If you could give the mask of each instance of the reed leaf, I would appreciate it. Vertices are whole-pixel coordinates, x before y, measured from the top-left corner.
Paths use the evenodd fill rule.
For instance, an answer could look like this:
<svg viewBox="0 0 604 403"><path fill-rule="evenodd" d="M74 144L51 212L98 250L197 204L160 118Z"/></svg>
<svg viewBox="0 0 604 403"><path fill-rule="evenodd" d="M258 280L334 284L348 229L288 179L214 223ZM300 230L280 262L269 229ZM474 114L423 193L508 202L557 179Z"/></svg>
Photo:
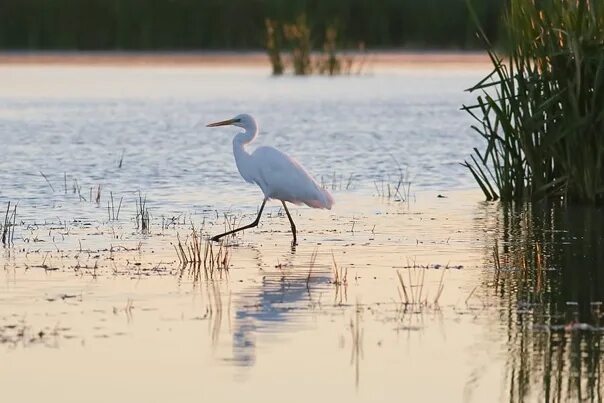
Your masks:
<svg viewBox="0 0 604 403"><path fill-rule="evenodd" d="M550 0L510 0L504 15L503 26L506 45L503 50L505 61L486 36L477 19L478 33L486 48L494 69L468 91L477 94L476 103L462 108L481 124L473 124L471 128L487 141L484 153L475 152L480 158L465 163L488 199L498 193L503 200L538 199L565 196L568 201L604 205L604 59L604 4L597 0L580 0L573 2ZM471 15L475 16L472 3L468 0Z"/></svg>

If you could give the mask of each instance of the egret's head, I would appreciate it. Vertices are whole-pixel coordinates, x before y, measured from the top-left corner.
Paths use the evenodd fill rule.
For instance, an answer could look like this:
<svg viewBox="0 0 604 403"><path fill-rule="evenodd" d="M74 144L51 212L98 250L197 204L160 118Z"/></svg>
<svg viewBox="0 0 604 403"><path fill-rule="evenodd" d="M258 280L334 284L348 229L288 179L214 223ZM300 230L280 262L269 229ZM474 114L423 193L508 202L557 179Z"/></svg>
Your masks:
<svg viewBox="0 0 604 403"><path fill-rule="evenodd" d="M215 127L220 126L231 125L243 128L247 130L249 129L256 128L257 124L255 120L251 115L247 114L240 114L234 117L234 118L214 123L208 124L207 127Z"/></svg>

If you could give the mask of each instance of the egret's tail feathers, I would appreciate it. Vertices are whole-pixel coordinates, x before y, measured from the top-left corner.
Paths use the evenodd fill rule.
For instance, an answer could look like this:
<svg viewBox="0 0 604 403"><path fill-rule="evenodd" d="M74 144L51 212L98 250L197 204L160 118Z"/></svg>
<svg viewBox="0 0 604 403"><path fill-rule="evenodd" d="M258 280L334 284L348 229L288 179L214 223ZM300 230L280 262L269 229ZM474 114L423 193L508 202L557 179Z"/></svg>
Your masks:
<svg viewBox="0 0 604 403"><path fill-rule="evenodd" d="M329 191L325 189L323 189L324 201L325 202L324 207L325 208L329 210L331 210L332 205L335 204L334 198L333 197Z"/></svg>
<svg viewBox="0 0 604 403"><path fill-rule="evenodd" d="M321 192L318 199L308 200L304 201L305 204L313 208L326 209L330 210L332 206L335 202L333 197L329 191L325 189L321 189Z"/></svg>

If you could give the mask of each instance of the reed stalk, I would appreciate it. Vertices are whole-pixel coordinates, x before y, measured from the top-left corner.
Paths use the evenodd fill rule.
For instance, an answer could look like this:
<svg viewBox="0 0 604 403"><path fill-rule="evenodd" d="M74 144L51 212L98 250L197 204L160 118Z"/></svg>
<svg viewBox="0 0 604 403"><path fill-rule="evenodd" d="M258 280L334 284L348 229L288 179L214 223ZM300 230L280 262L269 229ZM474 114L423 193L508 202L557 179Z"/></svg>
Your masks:
<svg viewBox="0 0 604 403"><path fill-rule="evenodd" d="M479 26L479 35L486 45L493 67L492 72L468 91L477 94L476 104L462 107L476 120L472 127L485 141L485 149L474 148L474 154L464 164L471 172L487 199L518 200L529 198L534 200L562 196L568 201L595 204L604 204L604 81L604 3L598 0L557 1L510 0L504 16L503 26L506 40L505 57L501 57ZM468 2L471 13L474 7ZM478 26L478 19L474 13L475 21Z"/></svg>

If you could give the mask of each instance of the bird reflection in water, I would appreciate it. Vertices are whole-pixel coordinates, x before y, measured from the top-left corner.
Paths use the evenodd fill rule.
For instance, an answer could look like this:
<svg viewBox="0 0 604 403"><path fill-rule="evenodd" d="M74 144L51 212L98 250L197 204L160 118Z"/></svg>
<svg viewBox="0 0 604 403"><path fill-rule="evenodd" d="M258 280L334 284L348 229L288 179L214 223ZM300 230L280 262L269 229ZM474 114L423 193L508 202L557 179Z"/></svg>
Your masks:
<svg viewBox="0 0 604 403"><path fill-rule="evenodd" d="M257 337L262 334L276 334L282 332L285 327L303 327L301 316L316 308L321 289L329 284L330 280L328 267L313 267L311 271L310 266L293 268L292 263L295 256L295 249L284 258L284 263L264 272L260 285L248 288L240 293L238 300L234 302L235 307L232 336L233 340L233 355L232 360L235 365L249 367L255 365L257 354ZM263 262L261 250L257 249L260 267L271 267Z"/></svg>

